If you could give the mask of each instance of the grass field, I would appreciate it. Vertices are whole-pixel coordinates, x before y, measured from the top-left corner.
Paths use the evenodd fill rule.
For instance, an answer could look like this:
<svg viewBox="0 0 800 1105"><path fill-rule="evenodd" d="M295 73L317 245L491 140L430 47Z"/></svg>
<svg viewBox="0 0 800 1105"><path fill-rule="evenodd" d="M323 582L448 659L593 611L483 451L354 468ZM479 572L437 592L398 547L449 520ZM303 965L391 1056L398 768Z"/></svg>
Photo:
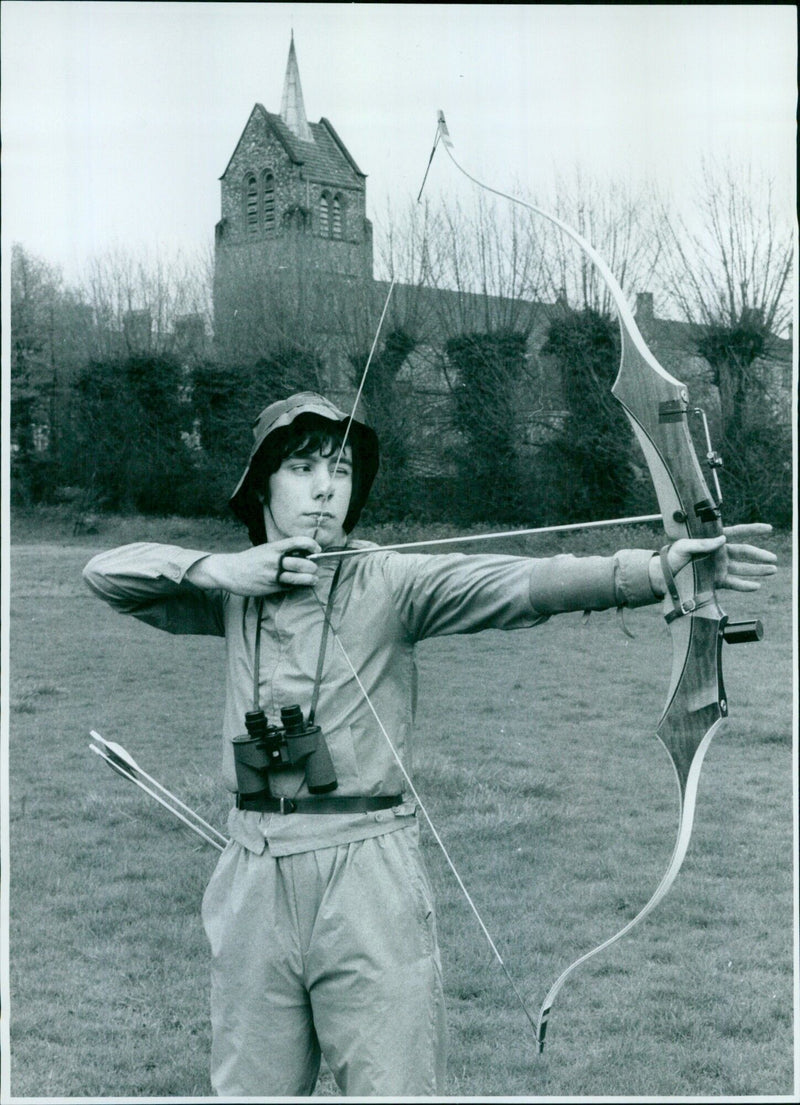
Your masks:
<svg viewBox="0 0 800 1105"><path fill-rule="evenodd" d="M98 535L73 537L56 515L20 516L13 525L9 726L10 934L10 1091L18 1097L201 1097L210 1095L207 957L198 904L218 855L88 751L90 728L124 745L142 765L222 829L228 803L217 781L222 685L220 640L171 637L111 612L90 595L79 575L93 552L133 539L167 540L198 548L241 546L241 535L230 527L173 520L105 520ZM726 650L724 671L732 718L706 755L693 840L677 883L660 907L630 935L569 980L554 1006L544 1055L537 1059L529 1026L430 834L422 831L437 902L450 1020L451 1052L448 1094L456 1097L787 1096L793 1093L792 647L790 541L776 537L783 572L754 597L725 593L721 602L732 617L760 616L767 627L763 643ZM417 787L534 1017L549 986L566 965L622 926L649 897L667 865L676 830L677 798L669 760L653 735L668 684L670 643L657 607L629 615L635 641L621 634L613 614L562 616L535 630L429 641L419 649L420 692L415 763ZM627 543L649 547L657 538L642 531L510 547L503 552L610 551ZM317 1093L336 1093L328 1074Z"/></svg>

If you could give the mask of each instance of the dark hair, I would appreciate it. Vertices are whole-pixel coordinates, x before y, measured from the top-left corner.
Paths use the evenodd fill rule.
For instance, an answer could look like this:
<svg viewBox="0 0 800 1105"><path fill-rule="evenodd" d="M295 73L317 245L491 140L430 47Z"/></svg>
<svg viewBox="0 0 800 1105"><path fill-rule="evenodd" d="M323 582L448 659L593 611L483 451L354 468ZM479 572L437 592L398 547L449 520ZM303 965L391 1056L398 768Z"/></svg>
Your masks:
<svg viewBox="0 0 800 1105"><path fill-rule="evenodd" d="M344 439L345 425L331 421L317 414L309 413L300 415L288 426L282 427L269 434L251 463L249 480L253 489L268 496L268 478L279 469L284 460L290 457L306 457L318 452L324 457L333 456L337 458ZM351 502L357 499L360 490L360 476L357 450L352 448L352 483Z"/></svg>

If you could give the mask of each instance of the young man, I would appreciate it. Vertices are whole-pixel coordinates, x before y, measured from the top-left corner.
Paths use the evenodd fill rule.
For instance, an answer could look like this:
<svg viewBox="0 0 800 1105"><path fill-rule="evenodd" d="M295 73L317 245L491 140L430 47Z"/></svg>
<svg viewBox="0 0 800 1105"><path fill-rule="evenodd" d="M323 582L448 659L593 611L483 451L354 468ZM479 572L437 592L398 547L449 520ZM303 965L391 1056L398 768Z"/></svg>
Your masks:
<svg viewBox="0 0 800 1105"><path fill-rule="evenodd" d="M343 1093L363 1097L431 1096L445 1091L445 1012L432 897L419 849L415 805L398 762L410 765L416 686L414 644L433 635L536 626L558 612L655 603L666 590L659 558L648 550L626 550L609 557L531 559L517 556L412 555L387 552L310 562L301 555L344 547L376 547L350 539L378 467L378 440L367 426L346 416L318 394L302 393L264 409L255 426L253 451L230 505L248 528L253 547L240 553L216 554L148 543L128 546L94 557L83 573L91 589L115 608L172 633L220 634L226 641L226 700L223 727L223 768L226 786L238 796L228 824L231 839L206 890L202 913L212 952L212 1083L217 1094L234 1098L308 1095L316 1084L322 1052ZM774 573L773 555L748 545L729 546L729 561L722 537L709 541L678 541L668 553L673 574L699 555L716 552L720 586L752 591L756 576ZM290 705L321 727L303 747L313 751L292 761L290 742L275 735L266 765L246 766L260 709L273 724ZM738 537L768 532L769 526L737 527Z"/></svg>

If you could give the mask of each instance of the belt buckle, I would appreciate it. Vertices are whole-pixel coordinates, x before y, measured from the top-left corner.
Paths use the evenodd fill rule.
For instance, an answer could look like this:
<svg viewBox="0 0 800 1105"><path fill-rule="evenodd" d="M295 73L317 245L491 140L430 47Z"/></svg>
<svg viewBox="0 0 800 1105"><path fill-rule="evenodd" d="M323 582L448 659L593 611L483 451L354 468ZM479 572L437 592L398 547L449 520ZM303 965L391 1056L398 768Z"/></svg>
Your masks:
<svg viewBox="0 0 800 1105"><path fill-rule="evenodd" d="M293 799L284 796L280 796L280 811L281 815L286 815L295 812L297 807Z"/></svg>

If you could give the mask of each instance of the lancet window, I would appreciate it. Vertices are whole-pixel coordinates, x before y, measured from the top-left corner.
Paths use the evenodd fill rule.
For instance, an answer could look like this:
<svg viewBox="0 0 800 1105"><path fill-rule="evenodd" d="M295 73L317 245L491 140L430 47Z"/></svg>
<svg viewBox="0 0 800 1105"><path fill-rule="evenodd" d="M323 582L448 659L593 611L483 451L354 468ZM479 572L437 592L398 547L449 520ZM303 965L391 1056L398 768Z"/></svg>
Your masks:
<svg viewBox="0 0 800 1105"><path fill-rule="evenodd" d="M258 186L257 177L253 174L249 174L245 179L244 196L244 202L245 224L248 233L255 233L258 229L259 219Z"/></svg>
<svg viewBox="0 0 800 1105"><path fill-rule="evenodd" d="M263 186L263 221L265 230L272 231L275 229L275 180L274 175L270 172L266 172L263 176L262 180Z"/></svg>

